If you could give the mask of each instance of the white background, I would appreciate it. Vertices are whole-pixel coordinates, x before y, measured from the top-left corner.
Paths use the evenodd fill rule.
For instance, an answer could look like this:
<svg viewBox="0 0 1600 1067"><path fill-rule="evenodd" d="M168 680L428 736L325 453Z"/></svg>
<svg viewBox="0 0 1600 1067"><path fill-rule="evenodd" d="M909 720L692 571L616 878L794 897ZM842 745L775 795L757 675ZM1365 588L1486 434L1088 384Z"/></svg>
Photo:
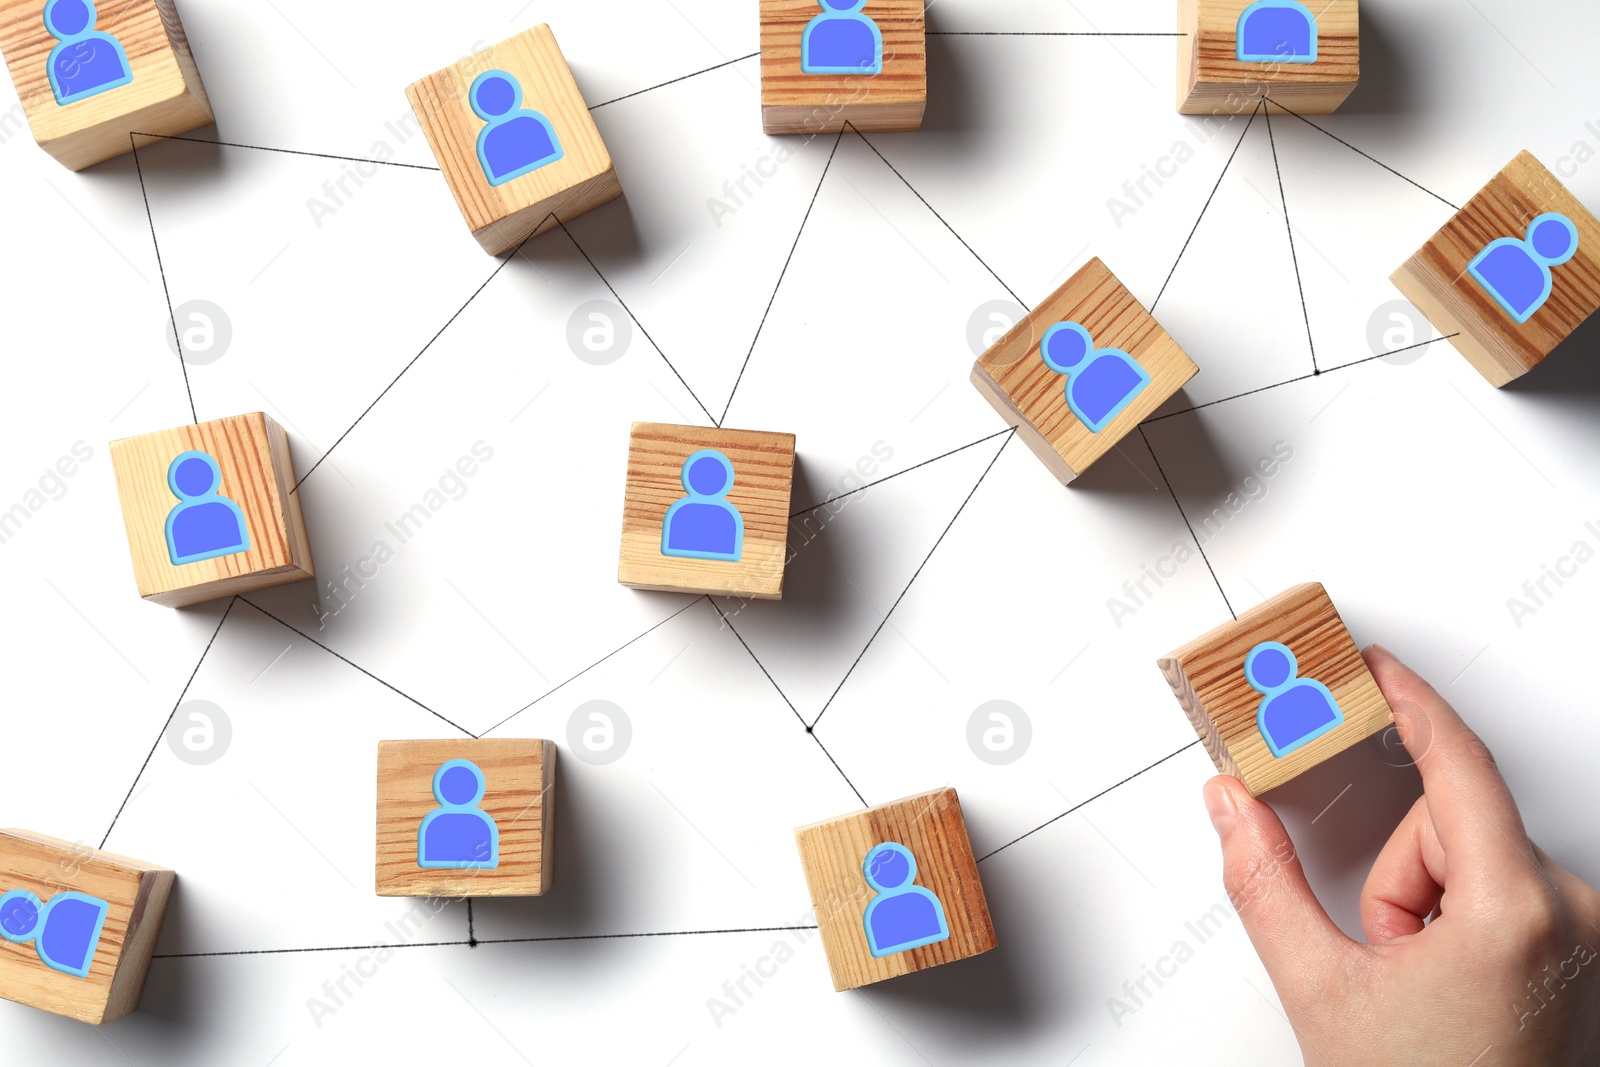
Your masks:
<svg viewBox="0 0 1600 1067"><path fill-rule="evenodd" d="M1066 491L1021 444L998 437L857 495L789 567L784 602L747 607L734 622L771 679L702 599L624 590L614 580L628 423L706 420L642 329L716 415L750 354L727 424L798 434L796 509L825 499L881 441L891 475L1004 428L969 383L968 316L1006 290L855 134L844 136L753 352L759 325L835 140L809 142L719 227L707 201L777 148L760 129L754 58L595 111L628 195L570 227L640 322L623 359L591 367L567 350L567 318L606 287L562 233L530 243L334 451L301 491L321 575L354 563L479 440L494 457L345 608L307 583L250 598L391 686L476 734L541 698L494 732L561 743L556 885L547 898L479 903L472 932L482 940L803 925L812 920L790 829L859 807L855 793L799 725L828 707L816 734L871 804L951 783L959 789L975 850L982 856L1194 741L1154 659L1228 618L1216 585L1197 559L1118 627L1106 601L1189 536L1138 434ZM241 601L187 690L226 709L234 740L218 763L190 767L159 742L106 846L180 871L140 1013L101 1030L0 1003L6 1062L285 1065L469 1055L475 1063L749 1064L841 1056L866 1063L1284 1064L1298 1062L1294 1040L1239 923L1200 946L1184 926L1225 900L1199 789L1212 767L1196 746L980 864L1001 947L985 956L843 996L832 992L819 940L772 932L403 948L319 1026L307 1004L367 951L171 957L378 944L407 903L372 895L374 758L379 739L460 735L425 710ZM1190 516L1208 514L1282 441L1294 457L1207 549L1235 610L1305 580L1325 581L1359 642L1384 641L1438 684L1495 746L1539 843L1597 881L1592 669L1600 564L1590 564L1518 627L1506 603L1598 523L1595 329L1587 329L1515 388L1494 391L1445 343L1149 424L1145 433ZM80 440L94 455L0 552L10 753L0 784L2 822L98 846L217 626L225 603L177 613L139 601L133 586L106 442L190 421L133 158L70 174L22 133L0 144L0 193L7 207L0 508L16 503ZM232 349L189 375L201 420L265 409L287 427L304 473L492 273L436 172L384 167L318 225L307 205L345 166L335 160L170 142L139 153L172 301L212 300L232 318ZM1099 254L1147 305L1156 299L1244 124L1207 139L1174 109L1172 39L934 36L925 128L870 140L1027 304ZM393 137L408 82L541 21L550 21L591 105L757 51L754 0L342 4L184 0L185 22L224 141L433 165L425 142ZM1363 5L1363 85L1327 128L1456 204L1526 146L1600 206L1599 10L1593 4L1374 0ZM1258 119L1160 303L1158 317L1203 369L1172 411L1306 375L1311 364L1265 125ZM1368 320L1397 294L1386 277L1451 215L1444 204L1292 118L1272 119L1319 361L1329 367L1370 356ZM1351 930L1366 867L1419 784L1374 742L1317 769L1275 795L1328 908ZM932 30L1172 31L1169 0L941 0ZM993 698L1026 708L1035 738L1020 762L992 768L967 749L967 717ZM633 747L609 767L572 758L567 718L587 699L614 700L632 718ZM782 940L796 955L719 1026L707 1003ZM1119 226L1106 203L1182 142L1195 156ZM1183 939L1195 957L1120 1021L1107 1004ZM452 904L414 941L464 941L468 909Z"/></svg>

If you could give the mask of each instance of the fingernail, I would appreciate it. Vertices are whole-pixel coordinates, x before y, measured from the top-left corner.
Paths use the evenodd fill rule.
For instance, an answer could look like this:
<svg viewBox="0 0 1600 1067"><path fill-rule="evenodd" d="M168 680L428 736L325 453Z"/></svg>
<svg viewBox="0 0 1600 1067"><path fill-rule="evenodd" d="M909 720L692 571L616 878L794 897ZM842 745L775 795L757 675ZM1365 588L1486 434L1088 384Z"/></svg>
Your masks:
<svg viewBox="0 0 1600 1067"><path fill-rule="evenodd" d="M1219 837L1225 837L1236 821L1237 811L1231 792L1220 781L1214 780L1205 787L1204 798L1208 813Z"/></svg>

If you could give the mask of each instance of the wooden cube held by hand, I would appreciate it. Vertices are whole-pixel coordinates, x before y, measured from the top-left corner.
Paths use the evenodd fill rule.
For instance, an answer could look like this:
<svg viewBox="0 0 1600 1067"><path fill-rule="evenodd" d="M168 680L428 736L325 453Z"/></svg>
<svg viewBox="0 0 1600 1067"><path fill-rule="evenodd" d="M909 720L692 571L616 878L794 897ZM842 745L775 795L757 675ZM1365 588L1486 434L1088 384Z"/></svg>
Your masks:
<svg viewBox="0 0 1600 1067"><path fill-rule="evenodd" d="M1160 659L1160 667L1220 772L1238 777L1254 796L1270 790L1393 724L1393 714L1324 587L1316 583L1296 586Z"/></svg>

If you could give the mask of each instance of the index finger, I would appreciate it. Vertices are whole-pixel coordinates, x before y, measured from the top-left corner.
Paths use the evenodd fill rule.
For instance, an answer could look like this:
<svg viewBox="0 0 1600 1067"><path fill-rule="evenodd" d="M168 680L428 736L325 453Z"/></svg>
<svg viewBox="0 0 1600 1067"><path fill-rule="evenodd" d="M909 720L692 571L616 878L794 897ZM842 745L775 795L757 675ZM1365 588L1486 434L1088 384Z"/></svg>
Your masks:
<svg viewBox="0 0 1600 1067"><path fill-rule="evenodd" d="M1401 739L1422 777L1428 807L1437 835L1447 854L1463 856L1468 862L1450 865L1452 876L1483 880L1502 874L1536 874L1540 867L1514 798L1488 747L1433 687L1384 648L1374 645L1363 654L1395 716Z"/></svg>

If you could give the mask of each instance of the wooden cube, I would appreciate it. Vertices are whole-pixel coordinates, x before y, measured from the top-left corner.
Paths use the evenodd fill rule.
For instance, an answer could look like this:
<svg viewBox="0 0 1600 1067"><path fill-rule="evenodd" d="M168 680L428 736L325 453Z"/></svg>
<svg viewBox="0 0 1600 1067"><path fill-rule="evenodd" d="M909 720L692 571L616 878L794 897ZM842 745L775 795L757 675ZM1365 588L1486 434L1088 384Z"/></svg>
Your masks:
<svg viewBox="0 0 1600 1067"><path fill-rule="evenodd" d="M78 170L127 153L134 147L130 133L177 136L210 124L214 119L173 0L0 0L0 47L37 143L69 169Z"/></svg>
<svg viewBox="0 0 1600 1067"><path fill-rule="evenodd" d="M1424 246L1391 276L1395 285L1445 335L1460 334L1451 341L1485 378L1499 388L1534 368L1600 308L1600 222L1533 156L1524 150L1496 176ZM1479 256L1494 247L1515 257L1520 247L1530 257L1522 266L1531 279L1541 279L1546 271L1552 283L1545 301L1529 308L1530 290L1519 294L1513 285L1510 300L1501 300L1472 269ZM1576 250L1563 262L1542 254L1527 239L1535 221L1553 213L1562 216L1572 224L1572 232L1553 220L1548 231L1558 237L1576 232Z"/></svg>
<svg viewBox="0 0 1600 1067"><path fill-rule="evenodd" d="M1392 713L1324 587L1314 583L1295 587L1162 658L1158 663L1220 772L1238 777L1253 795L1260 795L1393 724Z"/></svg>
<svg viewBox="0 0 1600 1067"><path fill-rule="evenodd" d="M548 25L540 25L410 85L406 91L424 133L474 237L491 256L510 252L528 239L623 195L610 155Z"/></svg>
<svg viewBox="0 0 1600 1067"><path fill-rule="evenodd" d="M796 440L792 434L635 422L630 439L618 581L632 588L777 600L782 596Z"/></svg>
<svg viewBox="0 0 1600 1067"><path fill-rule="evenodd" d="M847 12L848 0L760 0L760 69L763 130L769 134L814 134L838 132L847 121L861 132L917 130L921 127L927 98L926 26L923 0L867 0L861 9Z"/></svg>
<svg viewBox="0 0 1600 1067"><path fill-rule="evenodd" d="M556 745L549 740L481 739L382 741L378 748L376 894L385 897L518 897L543 895L552 881Z"/></svg>
<svg viewBox="0 0 1600 1067"><path fill-rule="evenodd" d="M970 380L1063 484L1069 484L1193 378L1199 368L1098 258L1088 263L998 341L976 362ZM1052 356L1077 344L1079 361L1070 366L1046 363L1046 342ZM1073 380L1088 384L1079 390Z"/></svg>
<svg viewBox="0 0 1600 1067"><path fill-rule="evenodd" d="M1231 115L1252 110L1263 95L1299 114L1330 114L1337 110L1354 90L1361 76L1358 0L1315 0L1309 7L1297 0L1179 0L1177 99L1179 113L1193 115Z"/></svg>
<svg viewBox="0 0 1600 1067"><path fill-rule="evenodd" d="M140 597L166 606L181 607L313 578L314 572L294 474L287 436L274 420L260 412L113 441L110 452Z"/></svg>
<svg viewBox="0 0 1600 1067"><path fill-rule="evenodd" d="M0 997L94 1025L124 1017L137 1010L176 873L172 870L23 830L0 830Z"/></svg>
<svg viewBox="0 0 1600 1067"><path fill-rule="evenodd" d="M835 989L841 992L980 954L998 945L955 789L944 788L796 829L796 840Z"/></svg>

